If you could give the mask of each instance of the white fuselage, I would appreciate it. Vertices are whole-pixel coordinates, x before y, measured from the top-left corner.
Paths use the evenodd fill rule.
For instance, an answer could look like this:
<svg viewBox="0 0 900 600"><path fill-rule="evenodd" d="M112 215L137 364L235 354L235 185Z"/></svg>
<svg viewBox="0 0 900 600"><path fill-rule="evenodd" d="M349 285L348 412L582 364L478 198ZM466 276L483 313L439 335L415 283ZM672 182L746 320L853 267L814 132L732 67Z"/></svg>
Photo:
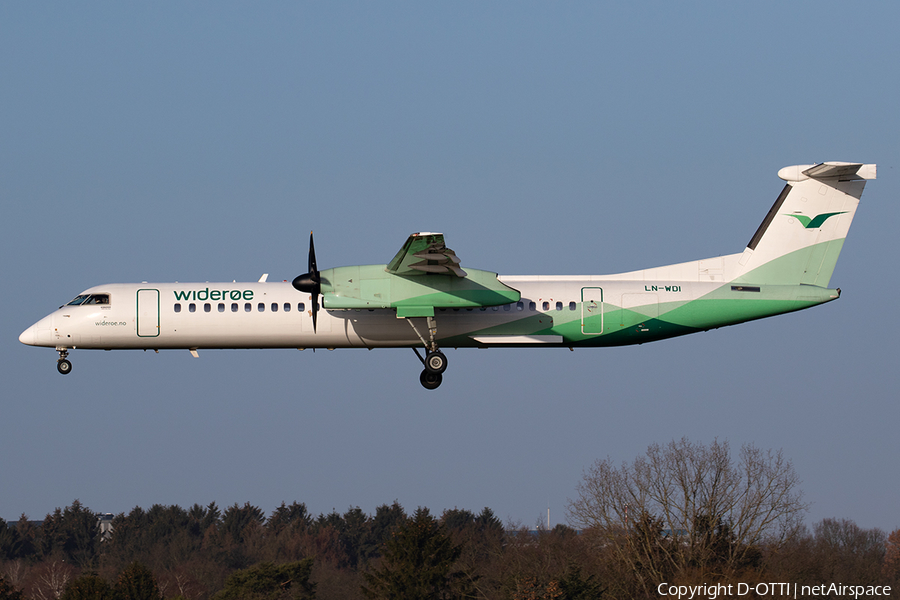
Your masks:
<svg viewBox="0 0 900 600"><path fill-rule="evenodd" d="M19 336L24 344L62 349L345 348L408 347L422 346L429 332L424 318L398 318L393 309L320 309L313 331L311 295L297 291L288 282L220 283L112 284L92 287L81 294L109 296L106 304L65 305L36 323ZM721 311L694 311L683 329L655 329L642 323L655 319L663 308L684 305L727 287L720 276L708 281L651 280L638 274L646 271L612 276L506 276L500 280L521 293L520 302L479 308L435 309L436 339L444 347L529 346L596 346L638 343L740 322L800 308L789 302L774 310L769 307L726 317ZM737 300L762 300L770 294L764 293L723 292ZM629 321L617 317L631 310ZM813 302L828 301L834 294Z"/></svg>
<svg viewBox="0 0 900 600"><path fill-rule="evenodd" d="M34 324L19 337L23 344L62 348L124 349L405 347L421 345L417 331L404 319L398 319L393 309L320 310L314 333L310 295L298 292L287 282L222 283L112 284L92 287L82 294L108 294L109 304L66 305ZM483 308L443 309L436 310L437 339L452 339L451 346L537 346L578 344L600 334L601 330L575 335L547 331L566 323L581 324L585 311L603 311L601 294L595 307L583 302L583 289L600 290L609 297L632 294L656 294L658 301L694 299L722 284L693 282L673 286L670 282L622 281L612 282L600 277L553 277L525 276L502 278L505 283L520 291L523 299L517 303Z"/></svg>

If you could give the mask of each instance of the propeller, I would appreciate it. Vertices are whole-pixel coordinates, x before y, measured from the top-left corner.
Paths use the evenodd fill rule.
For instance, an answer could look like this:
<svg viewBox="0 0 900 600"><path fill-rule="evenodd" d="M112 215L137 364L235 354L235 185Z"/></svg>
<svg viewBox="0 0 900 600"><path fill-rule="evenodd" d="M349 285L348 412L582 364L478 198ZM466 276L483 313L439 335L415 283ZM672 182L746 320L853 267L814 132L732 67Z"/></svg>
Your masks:
<svg viewBox="0 0 900 600"><path fill-rule="evenodd" d="M318 297L321 293L321 285L320 274L317 268L313 238L313 234L311 231L310 238L308 265L308 272L302 275L297 276L292 282L292 286L299 291L308 293L312 295L312 317L314 334L316 330L317 316L319 305Z"/></svg>

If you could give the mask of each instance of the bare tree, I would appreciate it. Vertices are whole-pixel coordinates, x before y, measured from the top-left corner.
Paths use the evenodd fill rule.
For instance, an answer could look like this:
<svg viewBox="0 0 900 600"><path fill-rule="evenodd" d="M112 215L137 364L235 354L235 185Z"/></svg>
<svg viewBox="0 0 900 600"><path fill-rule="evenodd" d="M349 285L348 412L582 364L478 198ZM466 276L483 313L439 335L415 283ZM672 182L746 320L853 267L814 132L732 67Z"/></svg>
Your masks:
<svg viewBox="0 0 900 600"><path fill-rule="evenodd" d="M759 563L759 545L764 542L779 545L799 527L807 507L798 488L799 481L791 463L778 451L763 451L751 445L744 445L734 462L727 442L714 441L708 446L682 438L663 447L655 443L632 463L616 467L610 459L594 462L577 487L577 497L569 502L567 513L571 525L588 530L637 576L644 591L674 575L695 572L704 576L728 576Z"/></svg>
<svg viewBox="0 0 900 600"><path fill-rule="evenodd" d="M0 567L0 577L3 577L8 583L17 588L21 588L23 586L28 569L25 562L21 559L17 559L12 561L7 562Z"/></svg>
<svg viewBox="0 0 900 600"><path fill-rule="evenodd" d="M853 580L857 584L875 585L882 582L883 563L886 552L888 536L881 529L862 529L853 520L827 518L814 525L815 543L820 574L822 580L841 581Z"/></svg>
<svg viewBox="0 0 900 600"><path fill-rule="evenodd" d="M896 529L890 534L885 542L886 548L883 565L883 575L890 581L896 581L900 584L900 529Z"/></svg>
<svg viewBox="0 0 900 600"><path fill-rule="evenodd" d="M57 558L50 558L42 563L37 569L37 577L36 584L33 591L33 596L38 600L55 600L61 597L67 584L74 578L75 569L70 565Z"/></svg>

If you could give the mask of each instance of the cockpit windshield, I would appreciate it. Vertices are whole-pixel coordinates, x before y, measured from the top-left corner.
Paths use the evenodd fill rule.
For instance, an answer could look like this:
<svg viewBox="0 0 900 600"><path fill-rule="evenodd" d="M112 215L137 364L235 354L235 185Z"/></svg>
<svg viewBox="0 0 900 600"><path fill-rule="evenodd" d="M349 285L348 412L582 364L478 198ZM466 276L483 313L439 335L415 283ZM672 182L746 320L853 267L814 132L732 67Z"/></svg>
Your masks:
<svg viewBox="0 0 900 600"><path fill-rule="evenodd" d="M68 303L66 304L67 306L88 305L109 305L109 294L83 294L78 296Z"/></svg>

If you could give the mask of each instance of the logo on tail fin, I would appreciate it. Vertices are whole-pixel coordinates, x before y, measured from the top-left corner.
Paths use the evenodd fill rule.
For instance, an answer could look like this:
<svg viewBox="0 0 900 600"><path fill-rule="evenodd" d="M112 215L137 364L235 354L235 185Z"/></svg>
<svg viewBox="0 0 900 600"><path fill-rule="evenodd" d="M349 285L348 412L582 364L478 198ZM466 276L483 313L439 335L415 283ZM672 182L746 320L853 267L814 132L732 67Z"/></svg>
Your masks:
<svg viewBox="0 0 900 600"><path fill-rule="evenodd" d="M804 228L809 229L818 228L822 226L826 220L833 216L846 213L848 211L843 211L839 212L827 213L820 214L812 218L801 214L791 213L782 213L785 215L797 219L802 224Z"/></svg>

